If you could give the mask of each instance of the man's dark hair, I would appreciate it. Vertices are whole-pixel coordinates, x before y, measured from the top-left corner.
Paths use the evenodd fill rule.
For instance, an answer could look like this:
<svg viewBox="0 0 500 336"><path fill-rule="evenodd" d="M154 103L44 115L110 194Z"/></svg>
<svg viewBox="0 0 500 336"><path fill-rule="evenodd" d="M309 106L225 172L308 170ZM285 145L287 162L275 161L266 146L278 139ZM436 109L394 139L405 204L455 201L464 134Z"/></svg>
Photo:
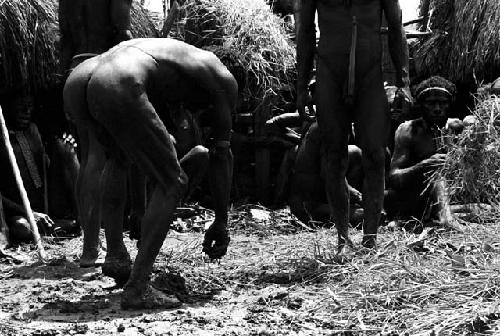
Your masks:
<svg viewBox="0 0 500 336"><path fill-rule="evenodd" d="M448 93L450 96L450 101L454 101L456 93L456 86L450 81L442 77L438 76L434 76L425 80L418 84L415 91L417 102L421 102L428 94L434 90L438 90L442 92Z"/></svg>

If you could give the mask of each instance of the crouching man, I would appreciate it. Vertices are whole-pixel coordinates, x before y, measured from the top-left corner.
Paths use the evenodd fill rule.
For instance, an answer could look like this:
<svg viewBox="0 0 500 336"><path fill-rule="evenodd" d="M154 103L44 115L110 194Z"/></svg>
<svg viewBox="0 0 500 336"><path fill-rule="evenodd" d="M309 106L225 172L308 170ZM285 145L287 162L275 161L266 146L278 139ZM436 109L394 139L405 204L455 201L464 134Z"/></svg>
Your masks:
<svg viewBox="0 0 500 336"><path fill-rule="evenodd" d="M176 306L180 303L151 287L149 280L153 265L171 224L173 212L186 185L186 176L178 161L175 148L169 133L169 106L177 106L181 103L193 110L203 107L211 107L211 123L213 143L210 149L209 174L215 206L215 220L205 234L203 250L211 258L220 258L226 253L229 242L227 227L227 212L232 174L232 155L230 150L231 114L236 105L238 86L233 76L214 54L172 39L137 39L124 42L97 57L88 60L76 67L67 80L64 91L65 105L72 119L78 125L83 123L106 151L106 161L101 178L102 221L106 232L107 250L103 273L114 278L118 284L126 282L121 302L122 308L168 308ZM141 225L141 241L136 259L132 268L128 252L123 242L123 215L126 196L126 182L128 168L131 162L135 163L155 186ZM84 172L84 176L97 176L92 173ZM83 183L95 183L95 181L83 181Z"/></svg>
<svg viewBox="0 0 500 336"><path fill-rule="evenodd" d="M421 82L416 89L416 102L421 106L422 114L420 118L405 122L398 127L395 136L395 147L391 163L385 200L385 209L389 217L397 216L404 217L414 217L420 220L425 221L437 219L441 225L451 226L455 224L449 205L444 181L437 181L428 185L428 177L445 162L446 156L444 144L451 135L462 131L463 127L461 120L448 118L450 112L450 108L455 96L456 89L454 84L444 78L436 76Z"/></svg>

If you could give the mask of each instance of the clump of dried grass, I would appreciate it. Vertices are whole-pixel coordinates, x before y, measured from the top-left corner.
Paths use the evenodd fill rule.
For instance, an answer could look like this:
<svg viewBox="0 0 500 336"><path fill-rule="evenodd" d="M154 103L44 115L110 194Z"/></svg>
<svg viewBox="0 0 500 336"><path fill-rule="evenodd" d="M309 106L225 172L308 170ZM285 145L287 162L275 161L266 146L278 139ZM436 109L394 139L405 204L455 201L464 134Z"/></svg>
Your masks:
<svg viewBox="0 0 500 336"><path fill-rule="evenodd" d="M246 84L242 89L243 97L247 103L246 109L252 111L267 95L274 94L285 86L294 87L293 82L295 74L295 63L294 48L287 36L283 22L270 11L268 6L263 1L243 0L233 1L229 0L188 0L180 8L181 20L175 24L171 32L172 36L188 43L214 52L232 72L239 72L246 80Z"/></svg>
<svg viewBox="0 0 500 336"><path fill-rule="evenodd" d="M474 81L493 81L500 73L500 3L496 0L473 1L465 0L431 0L431 7L432 13L430 25L434 35L428 39L419 42L415 56L418 69L423 72L422 76L439 74L457 82L470 83Z"/></svg>
<svg viewBox="0 0 500 336"><path fill-rule="evenodd" d="M477 203L490 205L488 211L484 211L480 217L483 221L490 221L500 218L500 130L498 125L500 121L500 97L483 95L478 97L477 106L473 112L477 122L473 125L466 127L462 133L450 141L445 141L447 156L445 164L435 173L434 178L443 177L446 181L451 202L455 204L464 204Z"/></svg>

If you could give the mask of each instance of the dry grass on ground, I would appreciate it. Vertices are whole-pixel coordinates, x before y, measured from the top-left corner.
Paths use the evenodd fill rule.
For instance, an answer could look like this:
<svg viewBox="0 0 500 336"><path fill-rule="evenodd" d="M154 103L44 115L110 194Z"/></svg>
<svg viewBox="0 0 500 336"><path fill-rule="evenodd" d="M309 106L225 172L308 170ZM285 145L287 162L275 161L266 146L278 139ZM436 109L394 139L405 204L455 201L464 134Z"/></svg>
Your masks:
<svg viewBox="0 0 500 336"><path fill-rule="evenodd" d="M493 334L500 332L498 303L500 259L499 226L471 224L464 235L437 228L430 231L425 239L400 229L381 228L377 250L359 250L348 252L342 265L335 256L336 242L334 229L307 230L293 225L293 220L287 212L269 212L258 207L245 207L232 212L232 243L228 254L220 264L207 264L200 254L202 233L191 232L181 233L171 232L157 261L154 277L156 286L165 291L174 291L184 303L180 310L125 312L118 309L119 290L108 291L102 288L111 286L113 281L101 275L99 269L81 270L74 263L80 249L80 238L46 244L53 257L62 254L67 258L53 266L32 264L36 253L31 251L32 260L20 265L2 264L0 334L13 335L119 334L124 335L319 335L470 335ZM354 240L359 244L361 233L353 229ZM126 241L131 250L135 251L134 242Z"/></svg>

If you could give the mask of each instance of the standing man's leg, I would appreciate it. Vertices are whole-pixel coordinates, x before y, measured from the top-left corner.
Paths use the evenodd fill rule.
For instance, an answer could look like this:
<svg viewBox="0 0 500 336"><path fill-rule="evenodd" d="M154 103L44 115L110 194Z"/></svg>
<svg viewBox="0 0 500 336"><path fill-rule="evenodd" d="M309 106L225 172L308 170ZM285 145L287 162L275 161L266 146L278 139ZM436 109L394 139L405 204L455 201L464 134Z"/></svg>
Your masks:
<svg viewBox="0 0 500 336"><path fill-rule="evenodd" d="M376 236L381 213L383 207L385 180L385 151L389 120L388 104L384 89L380 70L375 69L361 81L357 81L361 86L357 96L355 129L356 133L359 137L360 146L363 154L362 161L364 174L363 189L363 197L364 217L363 230L364 234L363 241L363 246L372 248L376 245Z"/></svg>
<svg viewBox="0 0 500 336"><path fill-rule="evenodd" d="M321 131L324 147L326 159L326 192L332 215L334 221L338 232L338 250L340 252L346 243L353 245L348 236L349 208L349 196L347 183L345 178L348 166L348 138L350 123L347 109L343 102L341 78L335 78L330 68L323 60L318 61L317 78L317 90L316 101L318 124Z"/></svg>

